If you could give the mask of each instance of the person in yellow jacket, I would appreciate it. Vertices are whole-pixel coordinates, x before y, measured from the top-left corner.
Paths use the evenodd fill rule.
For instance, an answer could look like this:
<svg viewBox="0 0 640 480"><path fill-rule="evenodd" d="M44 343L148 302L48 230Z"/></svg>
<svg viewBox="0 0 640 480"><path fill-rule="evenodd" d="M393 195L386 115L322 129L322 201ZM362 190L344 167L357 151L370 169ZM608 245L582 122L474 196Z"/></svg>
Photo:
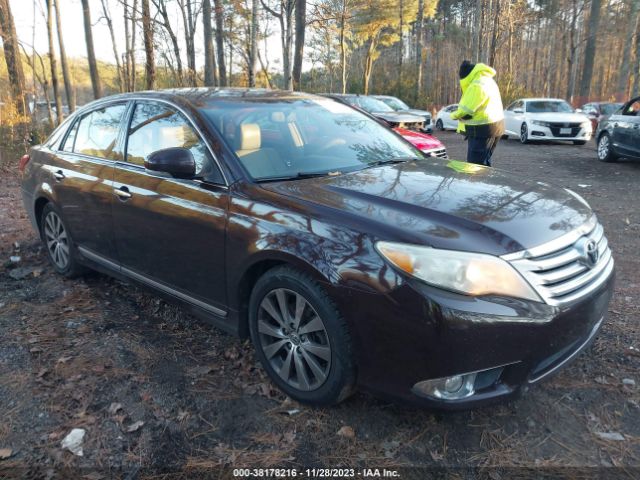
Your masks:
<svg viewBox="0 0 640 480"><path fill-rule="evenodd" d="M500 139L504 134L504 115L501 97L498 86L494 79L496 72L493 68L482 63L474 64L466 60L460 66L459 73L462 96L456 111L451 114L451 118L459 121L458 132L464 134L468 142L467 162L483 165L490 166L493 153Z"/></svg>

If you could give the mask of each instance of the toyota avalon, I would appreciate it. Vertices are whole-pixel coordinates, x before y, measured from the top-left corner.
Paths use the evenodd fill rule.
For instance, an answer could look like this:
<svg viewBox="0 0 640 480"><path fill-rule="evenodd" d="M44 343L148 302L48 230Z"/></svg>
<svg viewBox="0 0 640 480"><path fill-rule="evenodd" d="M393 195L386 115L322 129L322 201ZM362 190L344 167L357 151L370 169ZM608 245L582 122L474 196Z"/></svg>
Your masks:
<svg viewBox="0 0 640 480"><path fill-rule="evenodd" d="M149 288L235 335L252 338L258 357L275 384L295 400L315 405L336 404L360 387L381 395L439 408L468 408L516 395L563 367L590 343L602 325L613 288L614 262L602 227L584 199L568 190L463 162L430 158L370 117L334 100L300 93L236 89L191 89L124 94L92 102L70 116L43 145L34 148L20 160L24 205L56 272L71 277L90 267Z"/></svg>

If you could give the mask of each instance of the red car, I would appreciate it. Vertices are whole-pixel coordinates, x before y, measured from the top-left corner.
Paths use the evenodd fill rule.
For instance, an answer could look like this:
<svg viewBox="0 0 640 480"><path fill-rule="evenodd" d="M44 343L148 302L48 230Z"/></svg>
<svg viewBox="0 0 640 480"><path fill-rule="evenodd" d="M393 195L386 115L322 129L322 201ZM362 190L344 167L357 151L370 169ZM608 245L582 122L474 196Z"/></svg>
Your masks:
<svg viewBox="0 0 640 480"><path fill-rule="evenodd" d="M406 140L413 144L417 148L428 155L433 157L444 158L448 158L447 151L443 143L435 137L431 135L414 131L401 128L394 128L394 130Z"/></svg>

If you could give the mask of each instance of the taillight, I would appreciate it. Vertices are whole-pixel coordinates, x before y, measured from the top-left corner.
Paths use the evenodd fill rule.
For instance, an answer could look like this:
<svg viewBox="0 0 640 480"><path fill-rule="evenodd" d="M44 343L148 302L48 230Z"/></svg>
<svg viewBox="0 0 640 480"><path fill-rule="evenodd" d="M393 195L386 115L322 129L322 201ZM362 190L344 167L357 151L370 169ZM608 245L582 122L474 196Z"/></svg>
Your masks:
<svg viewBox="0 0 640 480"><path fill-rule="evenodd" d="M28 162L30 161L30 155L26 154L22 156L19 162L19 169L20 173L24 173L24 171Z"/></svg>

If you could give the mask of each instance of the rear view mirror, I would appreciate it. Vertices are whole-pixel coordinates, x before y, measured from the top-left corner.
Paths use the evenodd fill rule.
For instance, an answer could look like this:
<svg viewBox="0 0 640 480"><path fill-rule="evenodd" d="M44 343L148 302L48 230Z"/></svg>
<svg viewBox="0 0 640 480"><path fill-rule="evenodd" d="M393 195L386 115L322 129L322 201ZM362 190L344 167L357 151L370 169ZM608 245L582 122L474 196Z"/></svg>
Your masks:
<svg viewBox="0 0 640 480"><path fill-rule="evenodd" d="M167 173L176 178L189 179L194 177L196 172L196 165L192 153L187 149L178 147L163 149L150 154L145 161L144 165L148 170Z"/></svg>

